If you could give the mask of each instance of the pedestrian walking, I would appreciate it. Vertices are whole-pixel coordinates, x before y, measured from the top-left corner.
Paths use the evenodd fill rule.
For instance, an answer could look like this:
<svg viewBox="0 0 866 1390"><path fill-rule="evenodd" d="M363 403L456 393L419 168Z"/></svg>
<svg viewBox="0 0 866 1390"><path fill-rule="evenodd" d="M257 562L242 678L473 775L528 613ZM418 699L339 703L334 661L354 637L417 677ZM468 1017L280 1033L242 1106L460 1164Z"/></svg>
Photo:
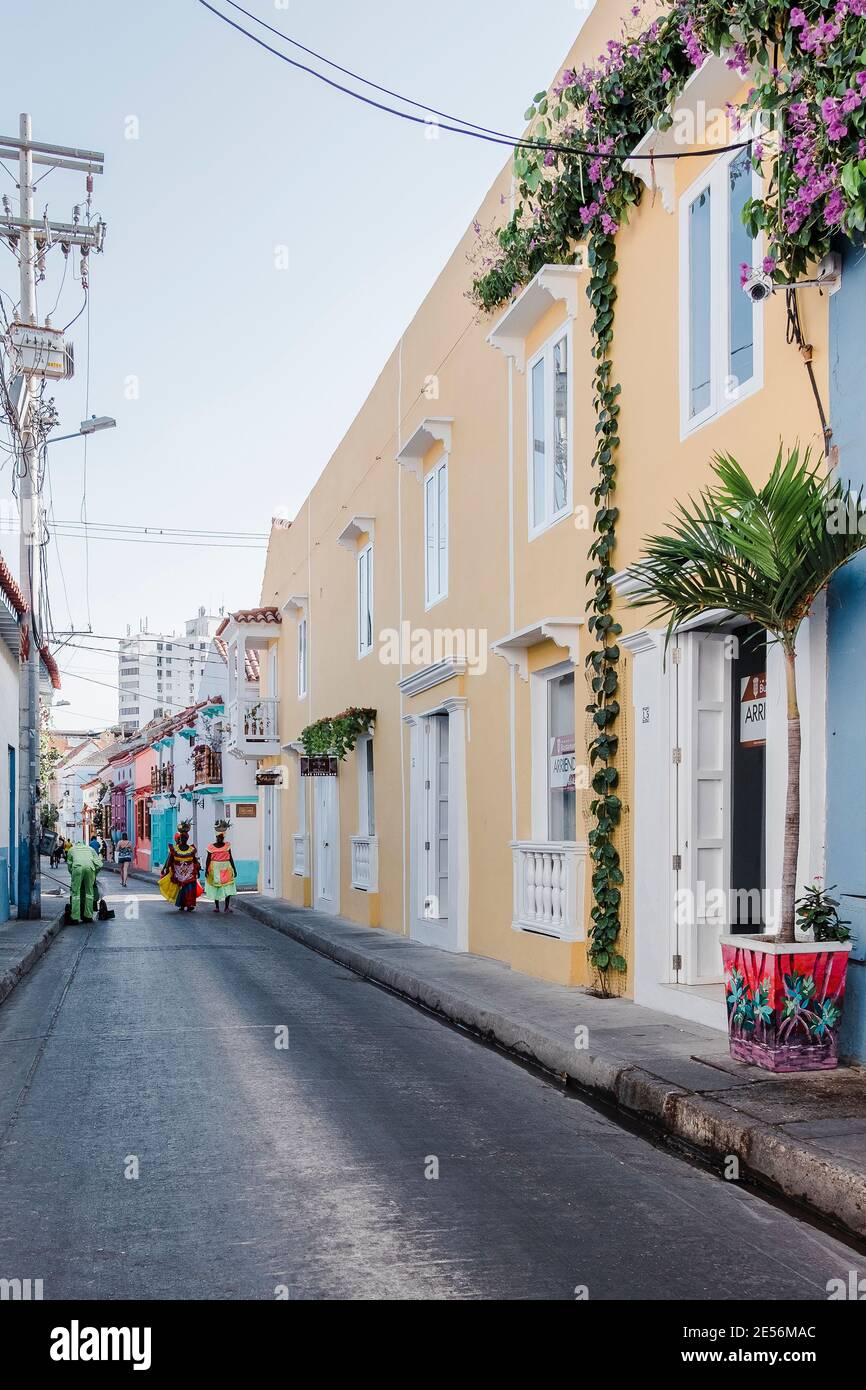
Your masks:
<svg viewBox="0 0 866 1390"><path fill-rule="evenodd" d="M67 857L71 881L69 912L69 921L74 924L92 921L95 909L96 873L102 866L102 859L91 846L80 842L70 847Z"/></svg>
<svg viewBox="0 0 866 1390"><path fill-rule="evenodd" d="M89 845L94 852L101 857L101 842L99 837L94 831L90 838Z"/></svg>
<svg viewBox="0 0 866 1390"><path fill-rule="evenodd" d="M208 846L205 868L205 894L214 904L214 909L218 914L220 902L224 902L224 913L231 912L230 899L237 892L236 884L237 874L229 843L225 840L225 832L229 829L227 820L216 820L215 825L215 842Z"/></svg>
<svg viewBox="0 0 866 1390"><path fill-rule="evenodd" d="M182 911L194 911L201 889L198 878L201 866L196 847L189 839L191 821L187 820L179 823L175 841L170 847L158 888L164 897Z"/></svg>
<svg viewBox="0 0 866 1390"><path fill-rule="evenodd" d="M129 870L133 855L133 846L124 830L117 843L116 848L117 861L119 866L120 880L122 886L127 887Z"/></svg>

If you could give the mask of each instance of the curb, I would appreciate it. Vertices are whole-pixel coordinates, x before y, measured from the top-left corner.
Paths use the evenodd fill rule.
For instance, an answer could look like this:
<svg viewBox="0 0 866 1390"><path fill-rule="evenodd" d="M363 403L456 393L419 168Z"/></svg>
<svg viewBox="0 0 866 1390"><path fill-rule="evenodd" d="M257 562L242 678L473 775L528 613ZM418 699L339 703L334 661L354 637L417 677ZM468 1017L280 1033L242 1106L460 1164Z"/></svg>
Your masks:
<svg viewBox="0 0 866 1390"><path fill-rule="evenodd" d="M63 914L62 910L58 917L46 927L21 960L0 975L0 1005L8 997L20 982L30 971L41 956L45 954L52 942L61 930Z"/></svg>
<svg viewBox="0 0 866 1390"><path fill-rule="evenodd" d="M568 1081L587 1096L615 1107L618 1111L683 1144L715 1165L737 1158L741 1182L745 1178L850 1235L866 1239L866 1173L800 1143L770 1125L743 1119L733 1108L681 1088L619 1058L577 1051L501 1011L488 1009L458 991L431 983L402 966L393 966L359 949L324 938L313 928L287 914L307 912L282 905L279 914L258 902L236 901L237 908L297 942L514 1055Z"/></svg>

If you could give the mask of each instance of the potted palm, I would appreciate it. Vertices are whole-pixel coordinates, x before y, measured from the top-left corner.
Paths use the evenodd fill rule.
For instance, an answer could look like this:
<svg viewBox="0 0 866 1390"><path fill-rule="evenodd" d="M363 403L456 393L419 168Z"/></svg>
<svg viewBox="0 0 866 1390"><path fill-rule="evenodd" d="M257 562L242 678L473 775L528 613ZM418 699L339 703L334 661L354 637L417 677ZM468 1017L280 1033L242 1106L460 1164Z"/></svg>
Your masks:
<svg viewBox="0 0 866 1390"><path fill-rule="evenodd" d="M668 532L645 539L644 558L630 570L641 584L632 606L652 606L667 625L667 642L676 628L712 609L761 625L783 651L786 672L788 751L783 857L778 933L722 935L731 1055L776 1072L836 1067L849 942L846 925L835 916L835 902L818 890L795 902L800 826L801 729L797 695L797 637L801 624L835 572L866 545L866 502L796 449L779 451L766 484L757 489L734 458L718 454L711 463L715 481L687 506L679 504ZM795 913L812 939L797 938Z"/></svg>

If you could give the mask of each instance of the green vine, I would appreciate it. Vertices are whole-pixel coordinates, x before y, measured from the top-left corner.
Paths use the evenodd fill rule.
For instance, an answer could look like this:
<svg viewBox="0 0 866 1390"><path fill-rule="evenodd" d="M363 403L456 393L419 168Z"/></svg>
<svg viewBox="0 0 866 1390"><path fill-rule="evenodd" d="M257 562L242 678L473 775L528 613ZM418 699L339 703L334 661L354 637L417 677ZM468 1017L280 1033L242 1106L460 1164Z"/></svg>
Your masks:
<svg viewBox="0 0 866 1390"><path fill-rule="evenodd" d="M608 970L625 971L627 963L618 948L623 873L614 840L622 812L616 759L618 749L620 626L612 618L617 509L615 504L620 384L614 381L612 355L616 293L615 239L645 187L623 164L648 129L669 130L675 121L671 109L688 79L712 51L743 75L757 72L742 110L726 112L733 141L742 121L759 111L772 134L751 141L752 164L764 177L764 195L748 202L743 216L751 235L764 231L768 250L761 270L779 285L798 276L827 252L837 231L857 236L866 226L866 0L807 0L801 8L749 0L683 0L642 28L643 5L637 0L619 38L611 40L595 65L563 72L550 92L538 92L527 112L530 140L548 148L515 150L513 165L519 197L509 222L486 233L476 224L479 246L471 295L485 311L502 306L547 263L572 263L585 240L589 273L587 293L592 309L593 401L595 416L593 539L590 548L588 625L595 644L587 659L593 697L587 708L595 730L589 745L593 795L589 835L594 903L588 955L604 984Z"/></svg>
<svg viewBox="0 0 866 1390"><path fill-rule="evenodd" d="M592 584L587 627L597 643L585 661L591 673L592 702L587 706L596 732L588 745L594 797L589 805L594 822L588 834L594 904L591 913L589 959L603 980L608 969L624 972L627 963L617 947L621 930L620 907L624 878L614 836L621 819L622 804L619 795L619 773L615 762L619 741L615 726L620 715L618 670L620 655L617 639L622 630L611 614L613 600L612 579L618 510L614 503L616 484L616 457L620 442L618 428L620 384L612 382L611 346L613 339L616 263L613 239L598 233L591 235L588 252L590 275L588 295L593 308L593 405L596 418L596 444L593 463L598 478L591 492L596 510L593 523L594 536L588 556L595 563L586 580Z"/></svg>
<svg viewBox="0 0 866 1390"><path fill-rule="evenodd" d="M326 755L336 756L341 762L354 748L358 738L369 731L376 718L376 709L349 707L337 716L323 718L308 725L301 731L300 740L307 756Z"/></svg>

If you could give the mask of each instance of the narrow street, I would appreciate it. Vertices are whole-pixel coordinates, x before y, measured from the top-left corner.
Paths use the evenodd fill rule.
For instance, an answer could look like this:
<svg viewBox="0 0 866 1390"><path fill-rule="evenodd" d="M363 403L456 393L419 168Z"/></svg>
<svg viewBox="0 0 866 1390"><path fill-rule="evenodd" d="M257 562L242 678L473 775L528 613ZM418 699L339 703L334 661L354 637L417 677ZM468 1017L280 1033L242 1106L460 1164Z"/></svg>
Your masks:
<svg viewBox="0 0 866 1390"><path fill-rule="evenodd" d="M664 1152L509 1061L246 916L215 917L208 904L183 917L138 884L128 899L113 895L114 922L68 928L0 1010L0 1270L44 1280L45 1299L418 1299L573 1299L582 1286L590 1299L826 1299L828 1279L866 1273L866 1263L841 1244L783 1211ZM123 917L131 901L139 920Z"/></svg>

